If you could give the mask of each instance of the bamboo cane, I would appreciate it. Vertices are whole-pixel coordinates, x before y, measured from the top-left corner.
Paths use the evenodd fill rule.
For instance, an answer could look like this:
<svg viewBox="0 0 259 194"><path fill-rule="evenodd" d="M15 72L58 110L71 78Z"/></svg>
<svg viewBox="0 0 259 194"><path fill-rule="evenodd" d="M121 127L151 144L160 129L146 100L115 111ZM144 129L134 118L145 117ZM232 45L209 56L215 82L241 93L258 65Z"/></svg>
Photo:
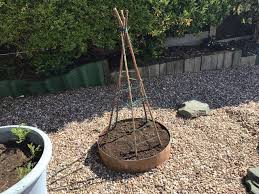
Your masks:
<svg viewBox="0 0 259 194"><path fill-rule="evenodd" d="M147 118L146 105L153 123L157 137L159 141L160 145L162 145L162 144L154 118L152 114L151 108L148 100L147 97L142 78L141 78L139 70L137 64L133 48L130 37L128 31L128 11L127 9L124 16L124 10L120 10L120 14L116 8L114 8L114 12L116 17L118 20L121 31L121 40L122 48L120 64L120 71L119 75L118 86L117 88L120 90L123 65L124 63L126 75L129 95L128 97L131 104L131 113L133 129L134 139L134 145L136 158L138 155L137 150L136 131L136 127L134 113L133 102L133 98L132 94L130 77L129 72L127 60L126 49L128 47L130 51L131 56L136 75L136 78L139 83L141 96L144 98L143 105L146 120L147 122L148 116ZM116 95L115 102L117 106L116 118L116 122L117 122L118 116L118 108L117 97ZM110 121L110 127L112 120L113 112L112 110Z"/></svg>
<svg viewBox="0 0 259 194"><path fill-rule="evenodd" d="M125 27L126 21L123 11L121 11L121 15L123 16L120 16L117 10L116 8L116 14L120 23L121 20L122 24L121 29L122 27L121 36L122 47L124 62L125 68L127 81L128 85L129 95L129 99L131 104L131 108L132 122L133 126L134 144L136 158L138 156L137 151L136 134L136 129L134 115L133 105L133 101L131 89L131 85L129 75L127 60L125 45L125 39L124 41L125 34L124 30L126 26Z"/></svg>
<svg viewBox="0 0 259 194"><path fill-rule="evenodd" d="M146 123L148 119L147 117L147 114L145 104L145 102L142 103L145 117ZM129 12L130 11L126 10L126 24L125 25L128 30L128 18ZM142 94L141 92L142 97L145 98ZM138 81L142 81L140 80L138 79Z"/></svg>
<svg viewBox="0 0 259 194"><path fill-rule="evenodd" d="M161 140L156 126L154 118L152 114L150 105L148 101L146 93L144 87L143 81L140 75L137 65L136 59L133 48L129 34L127 30L125 30L125 38L129 48L131 55L135 71L136 71L137 78L140 82L140 89L141 93L144 97L146 102L149 113L153 122L154 127L156 131L156 133L160 143L161 146L162 144ZM115 8L114 7L114 12L118 19L119 23L120 24L122 29L124 29L123 23L120 17L118 10ZM127 10L126 13L128 12Z"/></svg>
<svg viewBox="0 0 259 194"><path fill-rule="evenodd" d="M156 133L158 137L160 144L161 146L162 144L159 133L158 132L153 116L151 110L147 97L144 87L143 81L140 75L137 64L133 48L130 37L128 31L126 31L125 33L127 44L128 42L129 49L132 57L133 63L137 76L137 77L140 81L140 84L141 92L143 95L145 97L147 106L152 120L156 131Z"/></svg>
<svg viewBox="0 0 259 194"><path fill-rule="evenodd" d="M121 51L120 65L119 70L119 74L117 82L116 93L114 100L113 98L112 106L112 110L110 118L109 125L108 129L112 128L111 127L113 115L115 104L116 106L116 117L115 124L117 123L118 117L118 93L121 87L121 76L123 68L123 51Z"/></svg>

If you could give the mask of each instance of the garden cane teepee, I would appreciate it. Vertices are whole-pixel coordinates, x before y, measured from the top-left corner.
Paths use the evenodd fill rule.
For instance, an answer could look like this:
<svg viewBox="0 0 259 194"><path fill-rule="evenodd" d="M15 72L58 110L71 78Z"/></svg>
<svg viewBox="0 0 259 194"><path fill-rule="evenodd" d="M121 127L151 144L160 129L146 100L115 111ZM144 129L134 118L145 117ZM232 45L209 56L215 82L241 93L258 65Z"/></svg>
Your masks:
<svg viewBox="0 0 259 194"><path fill-rule="evenodd" d="M137 64L128 30L128 11L121 10L120 14L115 7L114 12L119 24L121 43L121 54L117 85L114 99L112 103L112 108L108 127L103 131L99 138L98 143L99 152L102 159L105 164L112 169L120 171L139 172L148 170L158 165L168 158L170 153L170 136L166 128L161 124L155 121L151 109L141 76ZM126 104L130 111L131 117L123 120L119 120L119 100L124 102L121 104ZM143 109L144 118L135 118L135 110L140 104ZM133 70L129 70L126 51L127 47L129 50L133 65ZM125 103L122 96L126 93L127 98ZM133 95L133 89L135 92L138 95ZM125 83L123 83L123 78L126 78ZM127 85L123 88L123 84ZM137 85L133 87L134 84Z"/></svg>

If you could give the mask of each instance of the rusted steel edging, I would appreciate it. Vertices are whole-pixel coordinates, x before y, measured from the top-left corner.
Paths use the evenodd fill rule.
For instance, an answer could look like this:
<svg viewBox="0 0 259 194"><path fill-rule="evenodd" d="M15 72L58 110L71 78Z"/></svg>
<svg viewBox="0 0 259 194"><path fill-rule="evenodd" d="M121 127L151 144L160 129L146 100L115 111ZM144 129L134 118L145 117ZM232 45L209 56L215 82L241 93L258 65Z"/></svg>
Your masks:
<svg viewBox="0 0 259 194"><path fill-rule="evenodd" d="M97 142L98 147L98 151L101 159L105 165L106 166L111 169L115 171L122 172L134 173L145 172L150 170L160 165L164 162L170 158L171 141L171 137L169 132L165 126L160 123L156 121L159 125L160 125L166 130L168 134L170 139L167 145L162 151L155 155L151 157L143 159L137 160L121 160L111 156L106 153L101 149L100 144L100 137L106 133L108 129L108 127L104 129L101 133Z"/></svg>

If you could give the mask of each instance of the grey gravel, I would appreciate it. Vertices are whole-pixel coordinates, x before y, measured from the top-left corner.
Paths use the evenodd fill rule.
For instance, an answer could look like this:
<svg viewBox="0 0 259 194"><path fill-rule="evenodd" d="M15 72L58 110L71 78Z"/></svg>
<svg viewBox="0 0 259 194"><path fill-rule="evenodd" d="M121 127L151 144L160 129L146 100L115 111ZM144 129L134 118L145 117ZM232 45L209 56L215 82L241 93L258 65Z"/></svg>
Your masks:
<svg viewBox="0 0 259 194"><path fill-rule="evenodd" d="M133 175L129 174L112 172L103 166L96 152L96 142L99 132L108 124L110 104L113 94L112 90L113 86L89 88L37 97L11 98L2 98L0 104L0 125L25 123L36 126L48 132L53 144L53 157L49 167L48 186L50 193L245 193L245 189L241 183L241 178L245 175L248 168L259 166L259 158L256 150L258 141L259 121L259 66L247 66L238 69L174 75L153 79L145 83L153 108L155 118L169 129L172 136L172 147L170 160L157 168L145 173ZM189 120L182 119L177 117L175 108L180 104L191 99L195 99L208 103L212 110L208 116ZM124 107L119 114L120 118L130 117L130 112ZM141 117L141 109L137 107L136 114Z"/></svg>

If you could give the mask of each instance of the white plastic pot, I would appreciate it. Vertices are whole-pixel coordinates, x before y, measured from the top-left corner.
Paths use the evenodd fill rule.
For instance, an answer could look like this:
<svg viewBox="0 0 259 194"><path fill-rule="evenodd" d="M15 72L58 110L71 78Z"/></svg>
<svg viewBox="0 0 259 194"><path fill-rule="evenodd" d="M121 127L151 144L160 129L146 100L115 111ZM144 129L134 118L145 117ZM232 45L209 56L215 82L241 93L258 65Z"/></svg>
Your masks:
<svg viewBox="0 0 259 194"><path fill-rule="evenodd" d="M40 159L34 168L27 175L14 185L7 189L6 191L2 192L2 194L47 194L47 185L46 181L47 167L52 155L52 145L50 140L48 136L42 131L34 127L24 126L19 126L26 129L30 129L32 130L30 134L28 136L29 140L35 144L39 145L43 148L43 152L41 157ZM12 134L10 130L15 127L20 127L17 125L12 125L10 126L6 126L0 127L0 143L5 143L9 141L15 141L15 137Z"/></svg>

